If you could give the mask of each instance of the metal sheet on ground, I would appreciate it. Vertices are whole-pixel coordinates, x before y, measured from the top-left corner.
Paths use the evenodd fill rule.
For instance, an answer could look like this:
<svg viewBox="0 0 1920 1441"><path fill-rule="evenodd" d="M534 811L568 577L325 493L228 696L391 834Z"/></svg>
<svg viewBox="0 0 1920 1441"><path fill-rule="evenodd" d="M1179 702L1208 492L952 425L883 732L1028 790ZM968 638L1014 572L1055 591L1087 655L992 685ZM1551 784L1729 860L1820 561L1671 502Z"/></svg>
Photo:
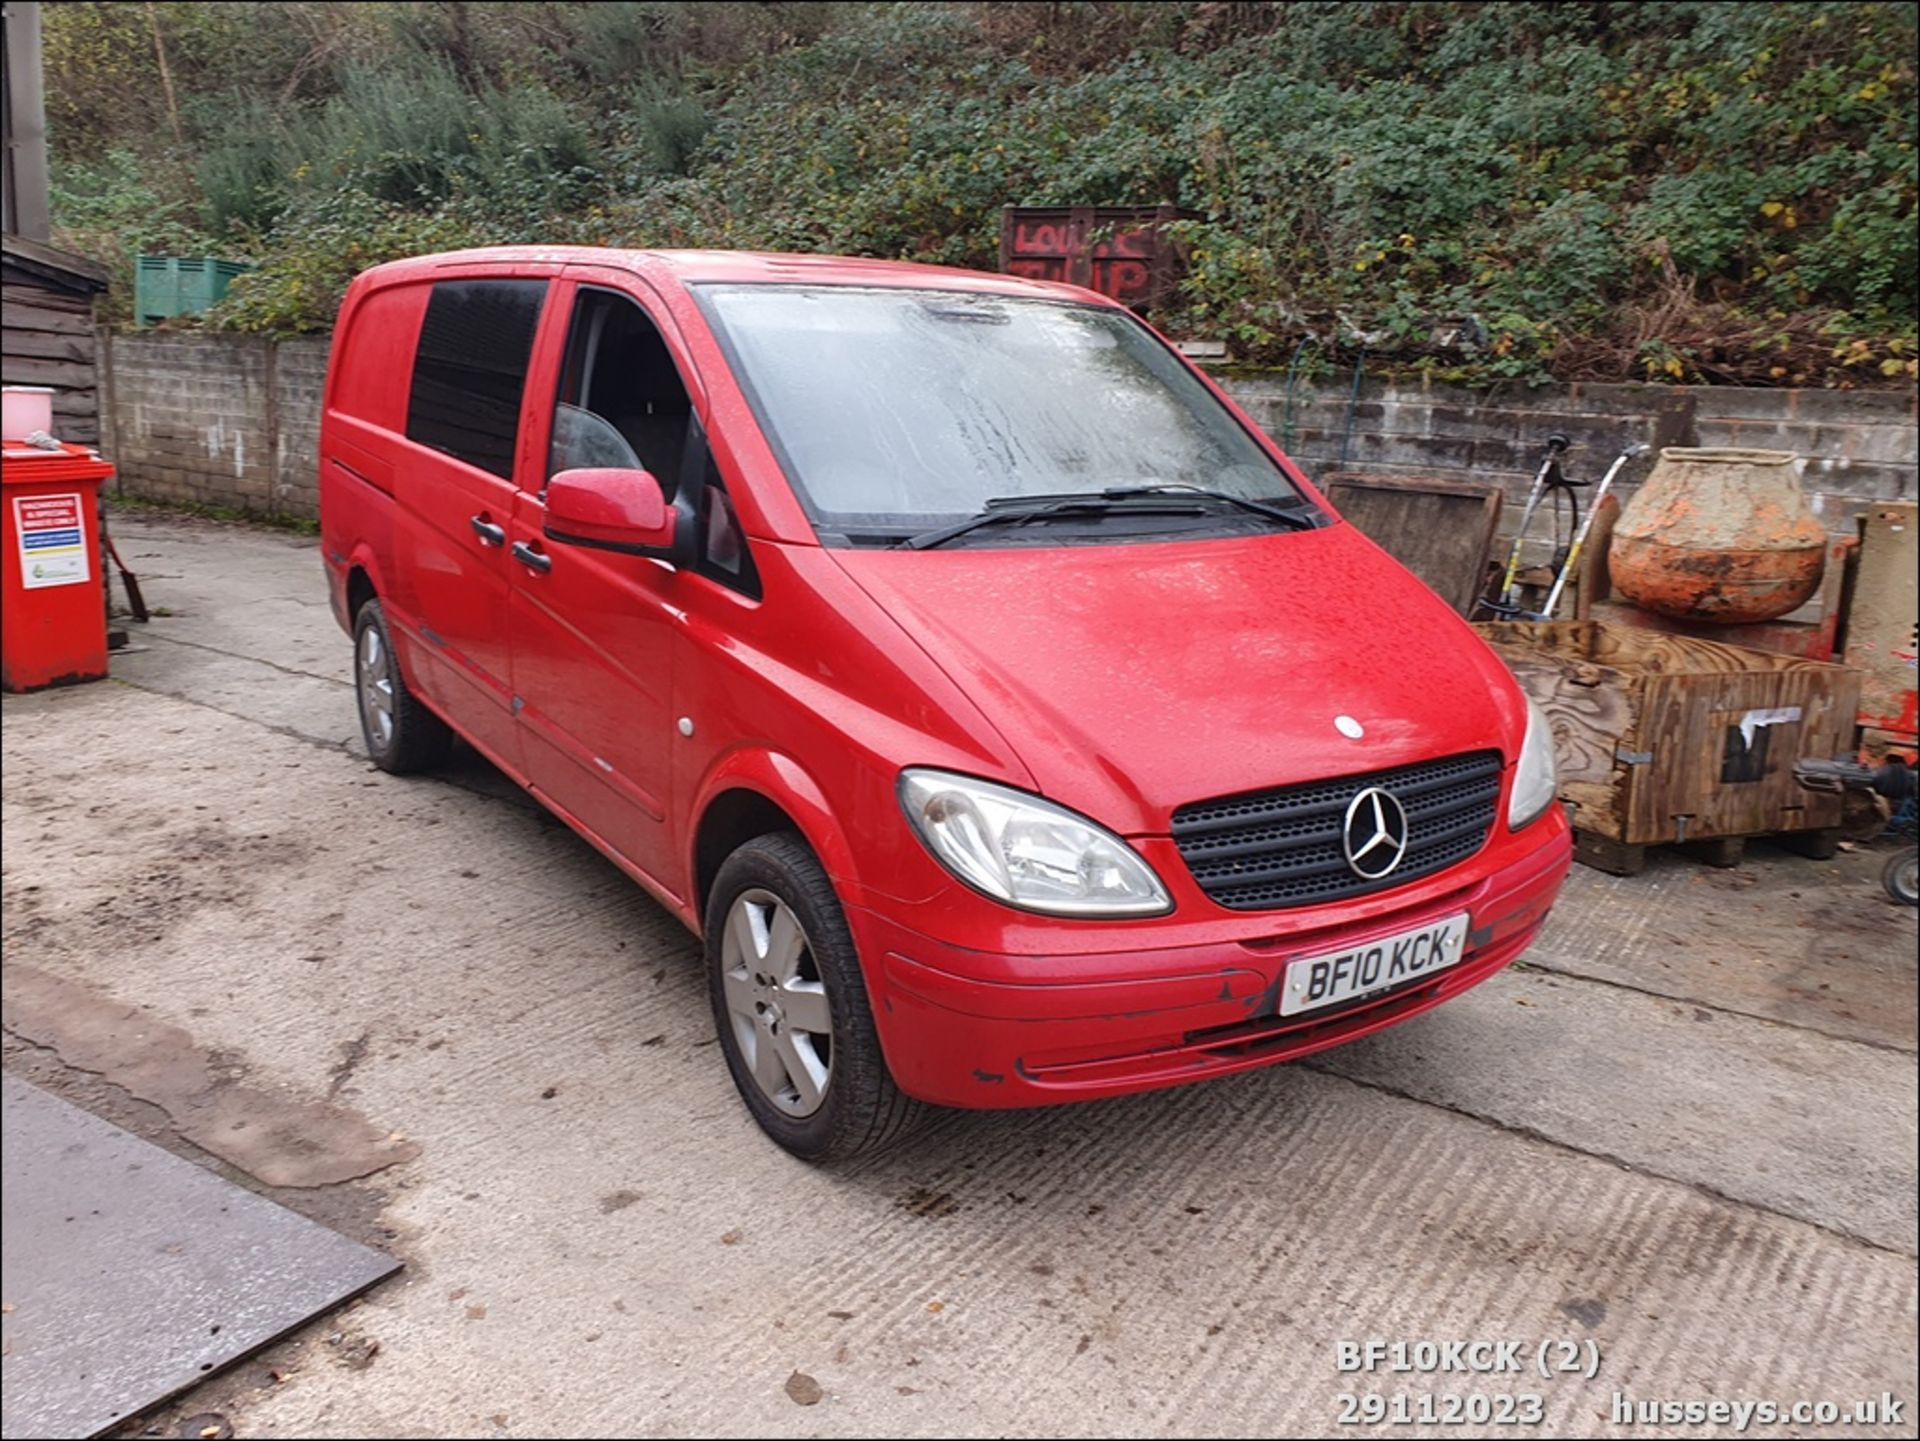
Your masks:
<svg viewBox="0 0 1920 1441"><path fill-rule="evenodd" d="M5 1387L0 1428L8 1438L92 1436L156 1403L399 1269L398 1263L9 1075L0 1090L4 1108L4 1315Z"/></svg>

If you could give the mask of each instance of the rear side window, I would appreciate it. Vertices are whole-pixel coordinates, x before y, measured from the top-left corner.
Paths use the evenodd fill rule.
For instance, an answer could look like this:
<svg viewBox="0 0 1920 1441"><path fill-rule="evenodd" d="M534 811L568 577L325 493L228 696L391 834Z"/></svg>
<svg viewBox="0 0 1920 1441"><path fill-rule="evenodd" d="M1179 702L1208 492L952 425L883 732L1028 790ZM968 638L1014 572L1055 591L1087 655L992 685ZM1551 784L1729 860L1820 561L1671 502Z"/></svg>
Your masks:
<svg viewBox="0 0 1920 1441"><path fill-rule="evenodd" d="M434 284L422 324L411 386L406 428L408 438L499 476L511 479L524 386L534 337L547 286L544 280L459 280Z"/></svg>

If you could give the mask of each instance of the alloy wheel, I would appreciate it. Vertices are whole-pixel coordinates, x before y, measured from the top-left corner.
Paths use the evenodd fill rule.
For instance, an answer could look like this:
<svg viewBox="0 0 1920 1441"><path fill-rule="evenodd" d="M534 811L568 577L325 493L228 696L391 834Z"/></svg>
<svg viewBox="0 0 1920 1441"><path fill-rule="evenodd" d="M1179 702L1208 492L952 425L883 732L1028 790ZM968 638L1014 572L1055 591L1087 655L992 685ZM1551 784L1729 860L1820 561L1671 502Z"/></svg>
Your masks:
<svg viewBox="0 0 1920 1441"><path fill-rule="evenodd" d="M832 1074L832 1025L827 995L803 927L792 909L769 890L754 888L743 891L729 909L721 939L721 962L726 1007L741 1060L762 1094L785 1114L798 1118L813 1114L823 1104Z"/></svg>
<svg viewBox="0 0 1920 1441"><path fill-rule="evenodd" d="M378 625L370 624L363 628L358 648L357 685L360 704L370 746L383 754L391 746L394 730L394 688L391 670L391 654Z"/></svg>

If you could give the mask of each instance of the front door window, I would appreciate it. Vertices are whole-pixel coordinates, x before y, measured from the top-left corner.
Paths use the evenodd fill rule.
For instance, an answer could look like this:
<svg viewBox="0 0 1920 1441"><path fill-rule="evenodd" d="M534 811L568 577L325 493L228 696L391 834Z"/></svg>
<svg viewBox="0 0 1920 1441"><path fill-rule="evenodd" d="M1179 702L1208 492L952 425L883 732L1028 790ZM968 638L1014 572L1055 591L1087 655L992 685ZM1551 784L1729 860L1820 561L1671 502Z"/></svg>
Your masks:
<svg viewBox="0 0 1920 1441"><path fill-rule="evenodd" d="M547 476L563 470L585 468L640 468L652 473L671 502L682 480L692 407L671 356L658 331L638 305L624 296L597 289L582 289L576 302L557 396Z"/></svg>

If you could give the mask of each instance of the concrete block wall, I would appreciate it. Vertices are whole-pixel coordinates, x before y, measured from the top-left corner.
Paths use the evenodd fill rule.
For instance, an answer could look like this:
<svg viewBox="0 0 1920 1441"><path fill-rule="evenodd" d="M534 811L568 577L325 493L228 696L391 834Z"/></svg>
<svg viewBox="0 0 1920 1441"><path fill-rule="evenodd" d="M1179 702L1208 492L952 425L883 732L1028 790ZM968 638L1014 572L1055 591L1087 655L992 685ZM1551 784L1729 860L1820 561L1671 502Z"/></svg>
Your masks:
<svg viewBox="0 0 1920 1441"><path fill-rule="evenodd" d="M317 431L327 349L325 338L278 343L258 338L184 333L144 335L103 335L100 353L105 409L102 449L117 466L117 490L153 499L182 501L277 517L317 519Z"/></svg>
<svg viewBox="0 0 1920 1441"><path fill-rule="evenodd" d="M274 390L276 419L275 450L275 504L281 513L317 519L318 444L321 403L329 350L328 339L307 337L284 342L277 347Z"/></svg>
<svg viewBox="0 0 1920 1441"><path fill-rule="evenodd" d="M1502 531L1515 525L1549 433L1562 430L1576 443L1564 464L1571 476L1597 481L1624 445L1643 440L1655 450L1624 470L1616 489L1624 502L1646 476L1662 446L1711 446L1793 450L1803 458L1802 480L1811 502L1832 532L1851 533L1854 514L1877 501L1914 498L1920 478L1915 389L1861 392L1587 383L1474 391L1452 387L1363 381L1356 398L1349 382L1298 383L1289 398L1284 378L1226 378L1235 399L1315 477L1343 469L1498 483L1506 491Z"/></svg>
<svg viewBox="0 0 1920 1441"><path fill-rule="evenodd" d="M1284 377L1225 378L1227 389L1315 478L1341 468L1501 483L1508 495L1502 529L1514 524L1549 431L1565 430L1577 444L1566 465L1577 476L1596 479L1626 442L1791 449L1805 458L1803 482L1818 512L1837 534L1850 530L1854 513L1879 499L1913 499L1920 490L1915 390L1853 392L1587 383L1488 390L1365 381L1355 399L1346 381L1301 382L1289 397ZM128 493L308 519L317 516L317 432L328 345L324 336L281 342L216 334L182 333L105 336L100 350L107 450ZM1652 465L1651 454L1624 473L1621 496L1626 498Z"/></svg>

